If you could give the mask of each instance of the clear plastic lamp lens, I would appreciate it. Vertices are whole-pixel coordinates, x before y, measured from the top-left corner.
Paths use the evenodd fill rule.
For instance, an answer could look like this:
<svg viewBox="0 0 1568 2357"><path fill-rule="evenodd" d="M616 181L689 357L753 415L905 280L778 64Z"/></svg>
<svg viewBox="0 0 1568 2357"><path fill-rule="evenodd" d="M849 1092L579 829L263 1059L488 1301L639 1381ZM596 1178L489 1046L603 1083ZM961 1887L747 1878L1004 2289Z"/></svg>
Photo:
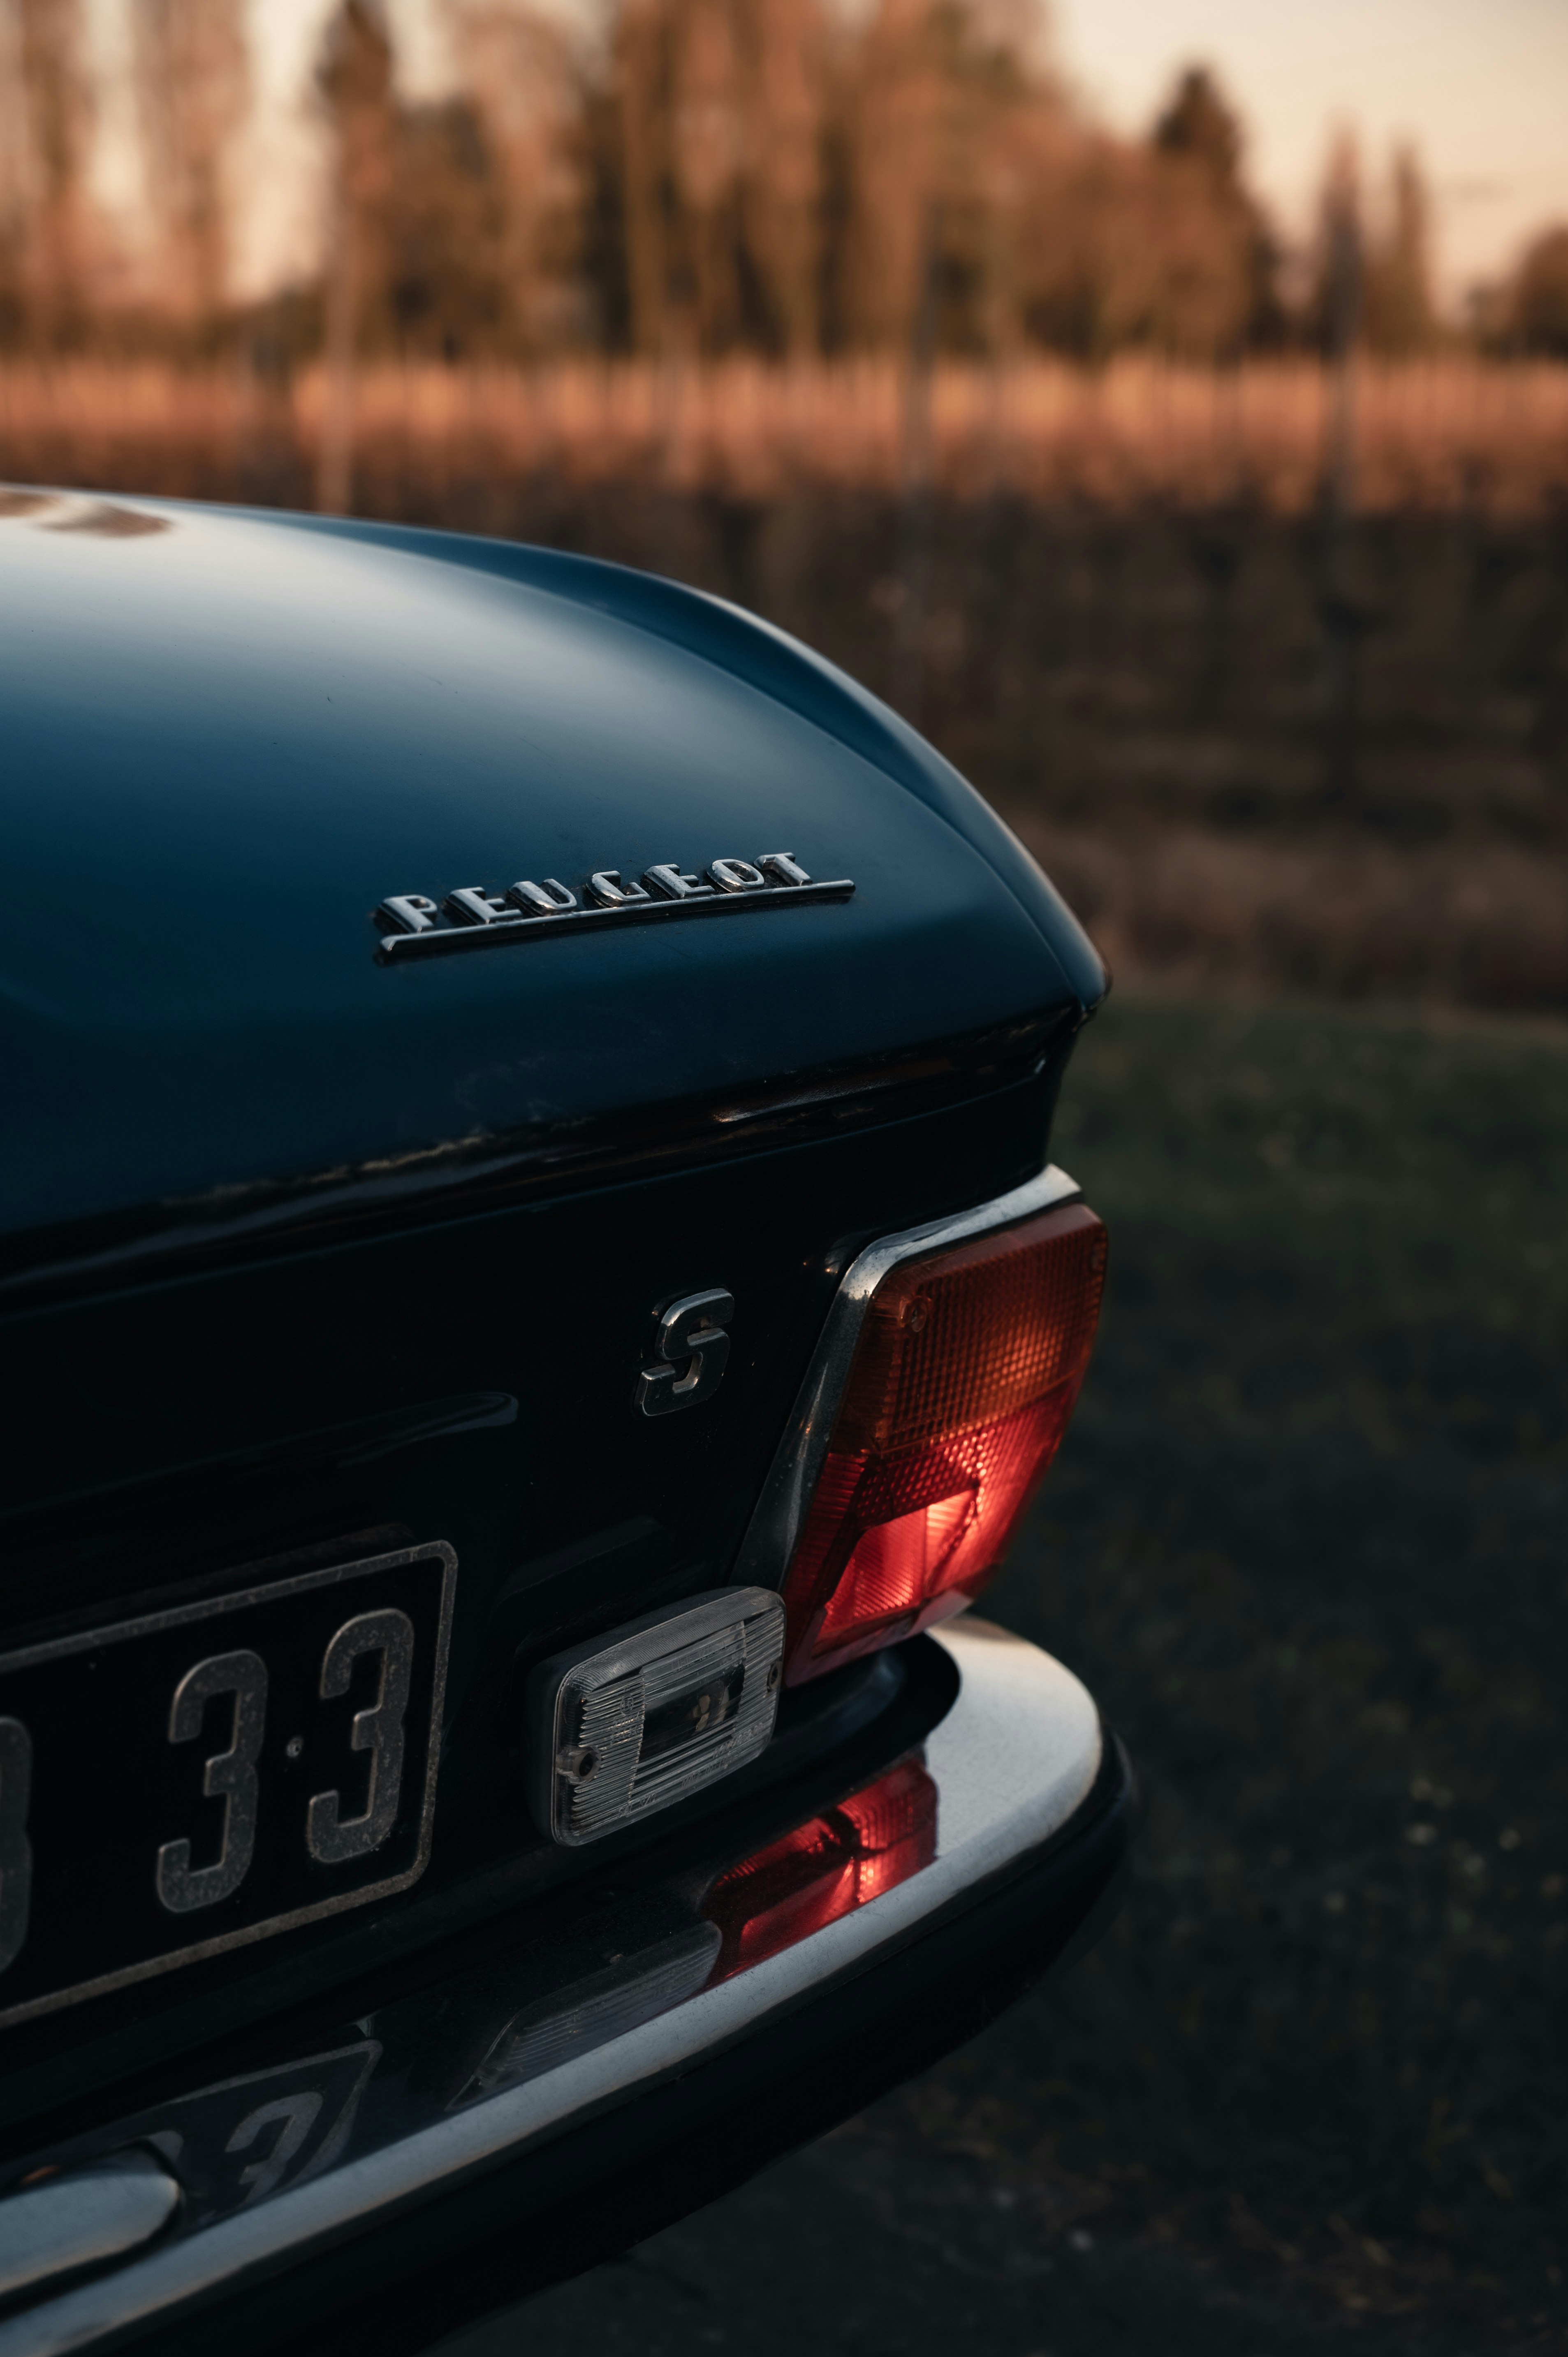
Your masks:
<svg viewBox="0 0 1568 2357"><path fill-rule="evenodd" d="M689 1797L757 1758L771 1738L777 1710L785 1620L780 1597L758 1587L729 1587L688 1598L553 1657L534 1670L529 1681L527 1756L531 1808L541 1831L572 1847L605 1836Z"/></svg>
<svg viewBox="0 0 1568 2357"><path fill-rule="evenodd" d="M789 1614L787 1683L796 1684L961 1611L991 1577L1058 1448L1088 1365L1103 1289L1108 1240L1101 1222L1077 1204L894 1267L871 1298L812 1504L782 1590Z"/></svg>

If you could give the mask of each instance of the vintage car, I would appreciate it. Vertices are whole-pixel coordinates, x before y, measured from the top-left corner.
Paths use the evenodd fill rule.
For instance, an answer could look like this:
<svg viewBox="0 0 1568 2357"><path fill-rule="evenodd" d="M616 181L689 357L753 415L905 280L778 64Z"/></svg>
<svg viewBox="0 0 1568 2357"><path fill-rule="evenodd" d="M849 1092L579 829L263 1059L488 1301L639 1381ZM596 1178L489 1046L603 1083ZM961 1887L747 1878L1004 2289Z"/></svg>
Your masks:
<svg viewBox="0 0 1568 2357"><path fill-rule="evenodd" d="M5 1514L0 1703L0 2352L408 2350L643 2236L938 2058L1092 1932L1112 1905L1136 1807L1129 1762L1066 1667L961 1611L985 1586L1059 1443L1087 1364L1105 1271L1105 1230L1046 1151L1063 1068L1105 977L1080 927L982 799L895 715L788 638L718 601L648 576L522 546L371 524L16 490L2 497L5 1153L0 1171Z"/></svg>

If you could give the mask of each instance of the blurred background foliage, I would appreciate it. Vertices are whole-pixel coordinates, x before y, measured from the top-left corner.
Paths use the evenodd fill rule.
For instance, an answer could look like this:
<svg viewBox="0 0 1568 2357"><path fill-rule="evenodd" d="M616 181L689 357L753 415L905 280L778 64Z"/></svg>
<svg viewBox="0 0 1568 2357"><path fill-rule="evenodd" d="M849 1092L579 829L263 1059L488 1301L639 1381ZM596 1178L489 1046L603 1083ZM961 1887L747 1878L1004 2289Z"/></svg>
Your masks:
<svg viewBox="0 0 1568 2357"><path fill-rule="evenodd" d="M252 98L245 0L128 0L143 220L115 220L94 191L86 0L5 0L0 9L0 343L13 350L150 349L191 357L267 333L299 358L328 338L333 274L351 276L352 345L368 355L533 358L560 350L790 358L906 349L920 332L954 355L1047 349L1095 362L1133 345L1214 361L1284 345L1332 346L1349 296L1370 350L1410 356L1450 339L1432 295L1430 201L1417 153L1402 147L1369 192L1352 147L1341 140L1325 172L1323 231L1309 253L1286 255L1248 180L1242 129L1212 70L1188 69L1143 140L1111 134L1090 115L1056 69L1030 0L880 0L850 15L825 0L614 0L590 37L518 0L440 0L456 82L438 102L403 96L389 21L375 0L339 0L317 63L315 100L330 143L318 271L258 305L231 299L236 217L247 199L237 165ZM1471 323L1489 350L1568 353L1568 228L1544 230Z"/></svg>

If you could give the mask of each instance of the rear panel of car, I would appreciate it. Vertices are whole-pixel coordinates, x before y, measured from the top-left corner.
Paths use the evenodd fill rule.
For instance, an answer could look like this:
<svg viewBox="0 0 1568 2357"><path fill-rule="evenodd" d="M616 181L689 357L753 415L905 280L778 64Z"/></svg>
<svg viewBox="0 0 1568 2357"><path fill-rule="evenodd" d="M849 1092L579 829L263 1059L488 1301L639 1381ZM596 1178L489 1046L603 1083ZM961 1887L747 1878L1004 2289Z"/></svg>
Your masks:
<svg viewBox="0 0 1568 2357"><path fill-rule="evenodd" d="M537 1831L523 1799L524 1683L546 1654L727 1580L843 1268L873 1238L1004 1192L1036 1173L1093 963L1068 920L1007 873L1015 848L848 690L699 599L651 613L606 568L564 578L510 552L466 567L446 544L386 545L153 508L163 530L107 544L33 539L9 585L19 658L5 688L15 783L5 823L16 913L0 956L8 1086L26 1116L0 1181L0 1383L9 1405L0 1492L3 1651L49 1658L104 1626L192 1613L438 1544L455 1558L439 1759L426 1851L405 1886L32 2014L0 2035L0 2136L12 2155L145 2086L175 2059L293 2010L336 2021L336 1995L587 1870ZM849 900L572 939L514 938L407 973L379 963L371 909L385 897L645 867L779 851L856 887ZM691 1414L640 1415L636 1393L665 1306L709 1288L735 1300L724 1382ZM827 1746L864 1720L875 1664L787 1707ZM126 1777L108 1713L76 1682L83 1792Z"/></svg>

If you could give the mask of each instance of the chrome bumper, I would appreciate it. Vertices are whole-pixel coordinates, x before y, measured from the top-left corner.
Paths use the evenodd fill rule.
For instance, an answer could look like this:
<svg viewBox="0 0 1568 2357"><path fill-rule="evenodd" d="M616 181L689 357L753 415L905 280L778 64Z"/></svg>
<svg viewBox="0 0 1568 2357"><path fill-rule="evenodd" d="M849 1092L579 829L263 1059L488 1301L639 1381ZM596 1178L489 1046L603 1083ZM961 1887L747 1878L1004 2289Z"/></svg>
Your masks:
<svg viewBox="0 0 1568 2357"><path fill-rule="evenodd" d="M308 2180L184 2233L177 2222L156 2244L0 2320L0 2357L46 2357L137 2343L185 2345L186 2332L215 2328L220 2309L226 2352L269 2344L230 2324L231 2303L291 2278L295 2271L465 2189L481 2188L520 2158L594 2126L613 2158L618 2118L722 2057L721 2075L822 2001L854 1986L865 1997L896 1960L979 1910L987 1894L1009 1889L1057 1851L1105 1780L1101 1726L1090 1695L1058 1662L973 1618L950 1625L937 1637L961 1679L954 1704L925 1741L924 1764L937 1792L935 1857L904 1880L755 1965L692 1996L668 1983L669 2008L610 2035L515 2085L442 2112L392 2140L357 2152L360 2130L344 2136L338 2154ZM313 2320L321 2304L301 2279L302 2320ZM0 2201L0 2262L4 2258L5 2201Z"/></svg>

